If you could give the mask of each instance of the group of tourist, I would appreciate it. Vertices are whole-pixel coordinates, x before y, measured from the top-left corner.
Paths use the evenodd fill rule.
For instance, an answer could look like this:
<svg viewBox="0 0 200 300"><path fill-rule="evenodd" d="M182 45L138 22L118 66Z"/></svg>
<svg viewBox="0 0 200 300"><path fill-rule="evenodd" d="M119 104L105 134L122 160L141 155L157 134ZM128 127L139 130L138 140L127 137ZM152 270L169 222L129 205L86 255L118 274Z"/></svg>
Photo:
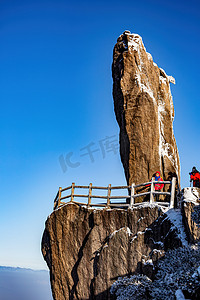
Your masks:
<svg viewBox="0 0 200 300"><path fill-rule="evenodd" d="M200 188L200 172L195 168L197 167L193 167L192 170L193 171L189 173L190 177L190 182L193 182L193 187L197 187ZM158 170L155 174L155 181L158 181L159 183L155 184L155 191L161 191L164 186L165 185L161 183L163 180L163 178L161 176L159 171ZM158 200L159 198L158 194L157 196L156 194L157 198Z"/></svg>

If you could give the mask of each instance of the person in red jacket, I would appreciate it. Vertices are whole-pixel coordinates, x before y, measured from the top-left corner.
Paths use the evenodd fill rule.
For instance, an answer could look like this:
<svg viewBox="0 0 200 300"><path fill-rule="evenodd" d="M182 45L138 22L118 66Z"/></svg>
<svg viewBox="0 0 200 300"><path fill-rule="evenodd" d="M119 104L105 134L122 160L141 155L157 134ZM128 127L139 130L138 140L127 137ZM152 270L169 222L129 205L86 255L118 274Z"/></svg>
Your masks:
<svg viewBox="0 0 200 300"><path fill-rule="evenodd" d="M162 176L161 178L160 173L158 170L155 175L155 181L163 181ZM155 184L155 191L160 191L164 186L164 184L158 183L159 184Z"/></svg>
<svg viewBox="0 0 200 300"><path fill-rule="evenodd" d="M157 190L157 192L161 191L164 186L164 184L160 183L155 183L154 188L156 192ZM163 179L160 175L160 173L158 170L155 174L154 172L155 176L155 181L163 181ZM156 201L160 200L159 199L159 195L157 193L156 195ZM149 186L150 186L150 184L146 185Z"/></svg>
<svg viewBox="0 0 200 300"><path fill-rule="evenodd" d="M193 166L192 171L193 172L189 173L190 177L190 181L193 181L193 187L200 187L200 175L199 170L198 172L195 166L194 168Z"/></svg>
<svg viewBox="0 0 200 300"><path fill-rule="evenodd" d="M156 191L160 192L164 186L164 184L160 183L156 184L155 185L155 191ZM163 181L162 176L161 178L160 173L158 170L155 174L155 181ZM156 194L156 201L159 201L159 196L160 195Z"/></svg>

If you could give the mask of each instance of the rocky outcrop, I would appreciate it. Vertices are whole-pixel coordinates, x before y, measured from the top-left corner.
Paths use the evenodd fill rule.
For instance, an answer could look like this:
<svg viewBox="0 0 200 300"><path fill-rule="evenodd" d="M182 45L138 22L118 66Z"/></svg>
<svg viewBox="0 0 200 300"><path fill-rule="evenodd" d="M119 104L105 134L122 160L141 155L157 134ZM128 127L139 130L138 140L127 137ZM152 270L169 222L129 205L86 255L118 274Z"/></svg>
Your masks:
<svg viewBox="0 0 200 300"><path fill-rule="evenodd" d="M50 270L52 291L55 300L78 299L111 299L110 288L113 282L120 276L129 275L135 273L142 273L152 278L154 275L154 266L157 260L164 255L166 250L182 246L182 241L179 235L178 228L173 224L169 215L156 205L145 205L132 209L125 210L121 209L93 209L85 207L80 207L74 204L67 204L53 212L47 219L42 241L42 252L45 259Z"/></svg>
<svg viewBox="0 0 200 300"><path fill-rule="evenodd" d="M118 39L114 48L113 57L112 73L113 79L113 92L115 112L120 129L120 150L121 158L124 168L127 181L128 184L135 183L141 183L149 180L158 169L161 173L165 180L175 174L179 180L180 174L180 169L179 156L173 131L174 107L170 87L170 82L176 83L172 77L166 75L165 71L157 66L153 61L151 54L147 53L140 36L136 34L132 34L126 30Z"/></svg>
<svg viewBox="0 0 200 300"><path fill-rule="evenodd" d="M195 243L199 241L200 241L200 199L199 201L200 193L200 189L198 188L184 188L181 192L182 196L182 200L181 204L182 208L183 220L185 225L188 241L191 243Z"/></svg>

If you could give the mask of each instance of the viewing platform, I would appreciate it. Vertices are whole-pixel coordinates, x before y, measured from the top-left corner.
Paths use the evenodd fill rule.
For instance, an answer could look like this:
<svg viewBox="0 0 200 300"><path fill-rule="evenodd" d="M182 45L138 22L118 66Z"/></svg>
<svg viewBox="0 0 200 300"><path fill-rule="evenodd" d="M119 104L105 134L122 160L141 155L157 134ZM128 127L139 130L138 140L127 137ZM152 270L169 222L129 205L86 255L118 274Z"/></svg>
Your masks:
<svg viewBox="0 0 200 300"><path fill-rule="evenodd" d="M145 203L156 204L162 207L172 209L170 208L174 208L175 193L176 183L176 179L174 176L171 181L155 181L155 178L152 178L152 181L135 185L134 183L130 186L113 186L112 187L110 183L107 187L101 186L93 186L91 182L88 186L75 185L73 182L72 185L65 188L60 187L54 201L54 210L66 204L71 203L75 203L75 204L89 207L110 208L123 208L127 209L132 207L142 205ZM155 191L155 184L161 184L168 185L168 192ZM155 201L156 195L161 195L168 196L169 202ZM137 188L144 188L149 186L150 190L145 192L140 193ZM144 197L149 195L148 200L146 200L147 196L143 201L136 202L137 197ZM102 195L98 195L94 194L95 190L101 191ZM95 199L103 200L103 202L96 203ZM79 193L83 190L87 190L87 194ZM118 194L113 196L114 190L117 190ZM65 194L68 190L68 195ZM118 199L122 202L117 202ZM77 201L79 197L80 201ZM67 198L69 201L66 202Z"/></svg>

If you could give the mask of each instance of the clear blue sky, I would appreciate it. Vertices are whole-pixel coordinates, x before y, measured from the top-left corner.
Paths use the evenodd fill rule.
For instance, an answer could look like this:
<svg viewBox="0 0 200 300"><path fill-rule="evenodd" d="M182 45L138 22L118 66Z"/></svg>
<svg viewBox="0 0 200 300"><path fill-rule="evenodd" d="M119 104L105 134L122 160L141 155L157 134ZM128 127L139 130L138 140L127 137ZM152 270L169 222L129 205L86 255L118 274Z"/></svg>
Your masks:
<svg viewBox="0 0 200 300"><path fill-rule="evenodd" d="M38 268L44 269L46 266L40 253L40 243L46 218L52 212L53 200L59 186L67 186L73 181L80 184L92 182L97 185L118 184L125 184L125 179L118 152L102 152L101 143L107 136L114 140L118 139L119 128L115 119L113 106L111 69L113 48L119 35L126 29L141 35L148 52L152 54L154 61L170 75L175 76L177 84L171 87L174 99L175 113L174 129L180 155L182 171L182 187L190 185L188 173L193 165L200 169L199 113L200 109L199 92L199 77L200 61L199 57L200 39L200 1L150 1L146 0L136 1L55 1L28 1L0 0L0 97L1 101L0 134L1 138L0 157L0 176L1 198L0 221L0 265L5 265ZM87 145L98 151L93 153L94 162L87 156L82 156ZM66 163L65 157L71 155L70 160L74 165Z"/></svg>

